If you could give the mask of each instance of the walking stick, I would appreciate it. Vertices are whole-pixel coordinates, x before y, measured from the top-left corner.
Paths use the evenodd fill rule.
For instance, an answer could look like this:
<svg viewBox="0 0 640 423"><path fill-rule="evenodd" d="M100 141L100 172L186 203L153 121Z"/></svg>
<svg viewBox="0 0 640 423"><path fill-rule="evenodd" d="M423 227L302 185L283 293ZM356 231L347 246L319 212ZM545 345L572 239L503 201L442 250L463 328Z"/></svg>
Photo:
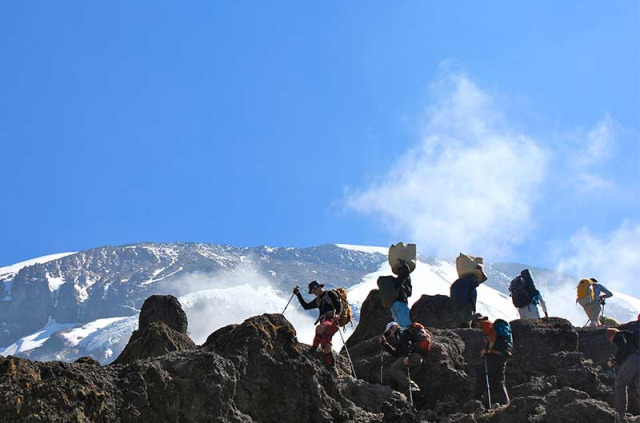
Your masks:
<svg viewBox="0 0 640 423"><path fill-rule="evenodd" d="M600 302L601 302L602 307L600 319L603 323L604 319L604 314L605 306L606 302L604 298L602 298Z"/></svg>
<svg viewBox="0 0 640 423"><path fill-rule="evenodd" d="M295 294L296 293L293 293L290 298L281 314L285 315L284 314L289 305ZM294 287L297 288L299 288L299 286Z"/></svg>
<svg viewBox="0 0 640 423"><path fill-rule="evenodd" d="M384 358L384 349L381 348L380 358L381 358L380 378L380 384L383 384L383 376Z"/></svg>
<svg viewBox="0 0 640 423"><path fill-rule="evenodd" d="M411 381L410 374L410 369L408 365L407 367L408 383L409 389L409 393L410 403L413 408L414 403L413 402Z"/></svg>
<svg viewBox="0 0 640 423"><path fill-rule="evenodd" d="M490 410L491 408L491 400L490 387L488 371L486 355L486 353L483 357L485 370L486 380L488 397L489 407Z"/></svg>
<svg viewBox="0 0 640 423"><path fill-rule="evenodd" d="M343 344L345 350L347 354L348 359L350 363L351 369L353 373L354 378L358 379L357 378L355 368L352 361L345 341L341 331L338 328L338 331L340 334Z"/></svg>

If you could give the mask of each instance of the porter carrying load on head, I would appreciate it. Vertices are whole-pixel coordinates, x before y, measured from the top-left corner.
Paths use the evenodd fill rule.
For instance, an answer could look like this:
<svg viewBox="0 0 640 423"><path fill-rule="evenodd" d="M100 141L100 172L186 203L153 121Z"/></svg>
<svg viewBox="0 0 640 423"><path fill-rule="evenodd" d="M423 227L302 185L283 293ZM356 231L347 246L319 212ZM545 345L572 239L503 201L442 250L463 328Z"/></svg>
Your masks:
<svg viewBox="0 0 640 423"><path fill-rule="evenodd" d="M460 327L467 328L471 327L472 316L476 312L477 292L477 287L482 283L486 281L487 277L483 269L483 259L480 257L476 257L460 253L456 260L456 267L459 278L450 286L450 293L451 305L457 314L460 322Z"/></svg>
<svg viewBox="0 0 640 423"><path fill-rule="evenodd" d="M589 320L587 323L590 326L600 326L600 321L599 317L606 298L612 297L614 295L602 285L594 278L586 279L587 278L581 280L577 286L577 296L576 303L579 303L583 308Z"/></svg>
<svg viewBox="0 0 640 423"><path fill-rule="evenodd" d="M416 244L405 244L401 242L390 247L388 258L392 271L398 277L390 276L382 276L378 278L379 295L384 307L390 309L393 318L401 327L408 327L411 323L408 301L408 297L412 296L412 288L410 274L416 267Z"/></svg>
<svg viewBox="0 0 640 423"><path fill-rule="evenodd" d="M320 284L316 281L311 281L308 286L309 290L309 294L313 294L317 297L312 302L306 302L300 293L298 287L294 288L293 292L305 310L315 309L319 309L319 316L316 322L316 334L313 340L312 347L312 352L316 350L320 345L326 356L326 363L330 366L334 366L334 359L332 351L332 337L338 331L340 326L343 326L350 321L350 308L346 299L346 295L341 295L340 290L323 290L324 284Z"/></svg>
<svg viewBox="0 0 640 423"><path fill-rule="evenodd" d="M510 296L515 307L518 308L518 312L521 319L539 319L540 317L538 306L539 303L544 313L545 318L549 318L545 303L540 292L535 285L533 277L529 270L525 269L515 278L511 282L509 286Z"/></svg>

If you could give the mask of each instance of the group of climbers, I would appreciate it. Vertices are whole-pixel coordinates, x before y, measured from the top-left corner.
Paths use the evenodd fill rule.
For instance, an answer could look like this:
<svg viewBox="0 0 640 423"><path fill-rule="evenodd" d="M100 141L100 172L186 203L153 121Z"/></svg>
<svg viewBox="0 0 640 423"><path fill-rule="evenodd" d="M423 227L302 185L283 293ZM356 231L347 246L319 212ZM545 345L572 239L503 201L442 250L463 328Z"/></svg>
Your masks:
<svg viewBox="0 0 640 423"><path fill-rule="evenodd" d="M389 260L392 271L396 276L383 276L378 279L380 298L384 307L390 310L393 320L387 324L383 333L378 340L382 347L396 359L389 368L388 373L402 391L412 393L421 391L410 375L418 372L423 365L424 357L431 349L431 335L421 323L411 321L408 299L412 294L411 274L416 266L415 245L400 243L390 248ZM451 305L461 328L479 328L485 337L486 345L480 352L484 365L478 369L474 397L481 401L487 400L489 407L496 403L504 405L510 402L505 382L506 364L513 351L513 337L509 323L501 319L491 320L476 311L477 288L488 279L485 272L482 258L461 254L456 261L458 279L452 283L450 290ZM584 309L591 326L607 325L607 339L617 347L617 353L610 361L610 366L619 366L615 384L615 408L621 413L626 412L628 387L632 387L640 398L640 359L636 335L628 331L621 331L614 328L620 326L619 322L602 314L605 299L614 295L595 279L582 279L578 285L578 302ZM348 303L335 290L324 290L324 285L313 280L309 285L309 293L317 296L312 302L306 302L296 286L294 293L305 310L319 308L315 337L310 351L316 351L319 345L326 356L326 365L335 366L332 350L332 336L341 329L339 319ZM536 286L530 271L525 269L509 283L510 295L521 319L540 319L539 305L542 309L545 318L549 317L542 295Z"/></svg>

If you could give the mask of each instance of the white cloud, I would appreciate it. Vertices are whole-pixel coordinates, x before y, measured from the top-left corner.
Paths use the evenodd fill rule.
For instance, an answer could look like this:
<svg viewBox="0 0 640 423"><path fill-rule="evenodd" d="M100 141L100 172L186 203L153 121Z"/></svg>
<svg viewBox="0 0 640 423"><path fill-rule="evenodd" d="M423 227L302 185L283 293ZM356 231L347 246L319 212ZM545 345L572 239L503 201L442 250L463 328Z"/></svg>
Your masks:
<svg viewBox="0 0 640 423"><path fill-rule="evenodd" d="M585 147L583 155L578 155L578 163L585 165L591 165L608 159L612 157L615 147L615 132L613 120L607 115L588 133Z"/></svg>
<svg viewBox="0 0 640 423"><path fill-rule="evenodd" d="M239 324L248 318L266 313L282 313L292 292L281 292L273 287L267 276L259 273L249 261L231 270L225 270L212 274L189 274L174 283L179 290L179 300L187 314L190 337L198 344L202 344L211 333L218 329L231 324ZM285 316L296 329L298 341L311 344L315 331L314 321L317 317L317 310L306 311L302 309L295 297L286 309ZM337 333L334 339L334 350L338 350L343 345Z"/></svg>
<svg viewBox="0 0 640 423"><path fill-rule="evenodd" d="M451 256L463 251L480 253L493 259L506 256L513 245L519 242L534 225L531 215L532 204L545 174L548 154L535 139L512 130L489 95L482 91L466 76L458 74L443 79L434 89L436 101L426 114L423 139L419 144L393 164L379 182L364 190L351 193L347 199L348 206L362 213L374 214L388 224L391 230L418 243L421 250L433 254Z"/></svg>
<svg viewBox="0 0 640 423"><path fill-rule="evenodd" d="M599 280L606 288L615 289L627 293L636 297L640 297L640 287L637 282L638 275L640 275L640 223L624 222L618 229L602 237L595 236L588 229L582 229L570 238L569 242L559 250L559 271L581 277L593 277Z"/></svg>

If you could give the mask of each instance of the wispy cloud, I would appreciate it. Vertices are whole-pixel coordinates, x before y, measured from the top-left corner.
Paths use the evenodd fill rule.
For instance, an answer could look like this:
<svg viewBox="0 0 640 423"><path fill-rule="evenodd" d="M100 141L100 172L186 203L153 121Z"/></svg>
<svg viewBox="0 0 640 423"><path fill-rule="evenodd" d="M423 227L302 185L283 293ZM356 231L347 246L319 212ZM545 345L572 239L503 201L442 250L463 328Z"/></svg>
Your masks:
<svg viewBox="0 0 640 423"><path fill-rule="evenodd" d="M637 282L637 278L640 273L640 223L634 222L624 222L619 228L612 232L603 236L596 236L587 229L583 229L578 232L565 244L558 247L559 265L558 271L582 277L595 277L610 289L614 289L640 297L640 288Z"/></svg>
<svg viewBox="0 0 640 423"><path fill-rule="evenodd" d="M534 138L513 129L492 98L463 74L454 74L446 77L433 87L435 101L425 114L424 136L419 144L393 164L380 181L363 190L352 192L347 199L348 206L360 212L378 217L389 225L390 230L417 242L423 251L440 255L452 256L460 251L481 252L494 258L506 257L513 245L519 242L534 225L531 213L538 189L545 175L548 153Z"/></svg>
<svg viewBox="0 0 640 423"><path fill-rule="evenodd" d="M211 333L220 328L232 324L238 324L251 317L265 313L282 313L292 292L281 292L273 287L267 276L260 273L249 261L248 262L235 268L210 274L189 274L173 284L179 289L180 301L188 317L190 337L198 344L202 344ZM295 328L299 342L311 343L314 335L314 321L317 316L317 310L309 312L302 310L298 303L297 299L293 298L286 311L285 315ZM336 338L335 347L339 348L341 344Z"/></svg>

